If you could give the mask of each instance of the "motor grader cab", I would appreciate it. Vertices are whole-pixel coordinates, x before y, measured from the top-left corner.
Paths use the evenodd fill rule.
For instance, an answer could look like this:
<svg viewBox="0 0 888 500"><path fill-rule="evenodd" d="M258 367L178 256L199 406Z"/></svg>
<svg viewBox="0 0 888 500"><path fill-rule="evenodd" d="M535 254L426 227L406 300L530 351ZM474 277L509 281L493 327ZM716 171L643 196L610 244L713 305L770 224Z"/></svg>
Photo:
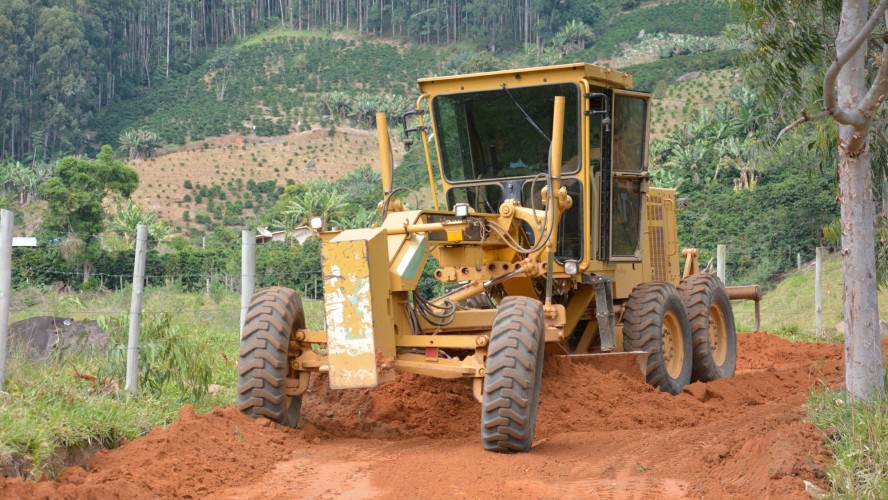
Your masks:
<svg viewBox="0 0 888 500"><path fill-rule="evenodd" d="M384 196L379 227L348 230L320 229L324 283L325 331L306 330L300 297L292 289L272 288L258 291L250 307L242 335L238 389L241 410L294 426L313 371L326 373L332 389L366 388L394 380L396 372L473 380L474 395L481 403L481 436L484 449L502 452L528 452L533 441L544 354L635 364L649 383L674 395L691 381L733 376L736 358L736 336L730 299L723 284L713 276L696 273L680 278L674 190L653 188L647 171L650 94L632 91L630 75L585 63L418 80L421 94L412 118L428 164L434 210L407 209L397 198L392 182L392 159L385 114L377 115ZM430 257L435 257L434 276L448 287L440 297L424 297L416 288ZM437 156L444 200L438 199L431 157Z"/></svg>

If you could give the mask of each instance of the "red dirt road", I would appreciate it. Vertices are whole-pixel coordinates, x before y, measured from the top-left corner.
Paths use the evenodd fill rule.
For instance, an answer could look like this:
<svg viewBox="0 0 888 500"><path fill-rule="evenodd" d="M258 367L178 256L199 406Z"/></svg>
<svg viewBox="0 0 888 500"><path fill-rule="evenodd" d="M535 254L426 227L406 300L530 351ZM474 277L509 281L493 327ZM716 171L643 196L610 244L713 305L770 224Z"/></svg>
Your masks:
<svg viewBox="0 0 888 500"><path fill-rule="evenodd" d="M472 397L470 383L403 376L397 382L369 391L332 392L323 388L326 380L318 379L303 403L304 428L293 430L245 417L230 407L197 417L189 407L182 408L178 422L112 450L100 452L89 461L89 471L71 467L55 482L30 483L17 479L0 480L0 498L131 498L174 497L261 498L292 496L298 498L640 498L811 498L804 492L804 479L820 485L830 458L823 446L823 434L801 420L808 390L818 385L839 386L843 381L842 345L796 344L765 334L740 334L737 377L706 384L691 384L681 396L669 396L617 372L603 373L589 366L562 364L545 374L536 442L530 454L502 455L482 451L479 440L479 407Z"/></svg>

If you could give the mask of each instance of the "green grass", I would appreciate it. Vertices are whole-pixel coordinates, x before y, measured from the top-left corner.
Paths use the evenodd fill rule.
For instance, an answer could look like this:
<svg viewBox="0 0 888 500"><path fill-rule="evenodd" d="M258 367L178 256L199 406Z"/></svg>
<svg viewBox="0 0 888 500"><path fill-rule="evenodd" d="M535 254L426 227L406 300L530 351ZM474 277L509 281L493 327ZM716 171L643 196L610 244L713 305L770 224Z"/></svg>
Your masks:
<svg viewBox="0 0 888 500"><path fill-rule="evenodd" d="M145 290L141 356L156 367L141 376L139 397L129 397L121 390L113 390L114 384L123 389L124 351L130 295L128 290L111 293L75 294L41 293L37 290L17 291L13 303L33 302L31 306L13 314L13 321L49 314L80 319L98 319L101 324L111 325L113 342L120 348L106 356L86 353L64 356L57 352L41 363L30 361L15 352L10 361L6 386L8 396L0 399L0 462L19 462L32 477L54 476L58 473L51 459L62 448L78 449L90 446L115 447L121 440L138 437L153 428L170 424L183 404L192 404L198 413L234 404L236 400L236 362L239 344L240 299L236 294L214 292L213 296L179 293L172 289L151 287ZM222 385L222 390L210 396L204 387L182 385L180 374L202 373L201 368L210 370L205 383ZM321 301L305 300L308 328L321 329L323 324L323 307ZM103 382L97 384L72 376L76 372L97 375ZM166 329L159 312L170 314L170 328ZM157 373L165 370L169 379L158 379ZM148 385L149 379L160 382L155 388ZM171 347L171 352L165 354L164 347Z"/></svg>
<svg viewBox="0 0 888 500"><path fill-rule="evenodd" d="M845 391L818 390L811 393L806 407L808 420L827 433L826 444L833 455L834 461L826 473L832 488L832 497L853 499L864 498L888 498L888 400L884 396L872 402L851 401Z"/></svg>
<svg viewBox="0 0 888 500"><path fill-rule="evenodd" d="M60 448L76 449L91 446L114 447L123 439L132 439L145 433L153 427L167 425L173 421L181 405L188 403L193 404L198 412L206 412L217 406L228 406L234 402L235 392L232 385L214 395L196 399L166 392L158 396L147 394L129 398L121 392L104 394L91 390L91 382L71 377L76 370L92 374L103 360L92 357L71 357L62 362L54 362L48 365L39 365L14 355L8 367L9 376L6 382L7 397L0 404L0 460L6 462L24 460L25 472L36 478L45 475L52 477L60 471L53 469L50 460Z"/></svg>
<svg viewBox="0 0 888 500"><path fill-rule="evenodd" d="M812 340L815 328L814 319L814 267L811 263L803 265L802 272L791 272L775 287L766 293L761 303L761 328L765 331L775 332L779 330L793 334L800 335L798 339L803 341L805 335ZM841 259L837 255L824 256L822 290L822 304L823 324L825 332L835 338L835 327L843 318ZM751 331L754 320L754 308L752 302L734 302L735 321L742 331ZM879 309L880 317L888 317L888 290L879 290Z"/></svg>

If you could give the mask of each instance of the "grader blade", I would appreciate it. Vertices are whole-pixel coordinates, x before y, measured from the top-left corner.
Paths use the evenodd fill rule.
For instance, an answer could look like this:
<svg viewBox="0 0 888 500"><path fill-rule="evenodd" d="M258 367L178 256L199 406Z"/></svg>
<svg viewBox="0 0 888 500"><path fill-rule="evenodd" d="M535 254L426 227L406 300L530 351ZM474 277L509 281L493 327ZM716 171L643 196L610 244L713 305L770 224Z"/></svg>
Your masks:
<svg viewBox="0 0 888 500"><path fill-rule="evenodd" d="M631 378L639 381L646 382L647 372L647 362L649 353L641 351L633 351L631 352L608 353L592 354L577 354L560 356L558 357L568 358L571 362L576 363L588 364L603 372L619 371Z"/></svg>

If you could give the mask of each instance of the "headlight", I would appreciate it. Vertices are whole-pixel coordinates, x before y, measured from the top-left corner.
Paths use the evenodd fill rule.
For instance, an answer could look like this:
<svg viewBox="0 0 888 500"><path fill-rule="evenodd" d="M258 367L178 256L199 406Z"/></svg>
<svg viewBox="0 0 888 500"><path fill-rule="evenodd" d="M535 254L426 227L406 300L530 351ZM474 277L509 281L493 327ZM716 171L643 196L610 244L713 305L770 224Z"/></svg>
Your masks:
<svg viewBox="0 0 888 500"><path fill-rule="evenodd" d="M578 274L578 261L574 260L569 260L564 262L564 269L565 273L570 275L574 275Z"/></svg>
<svg viewBox="0 0 888 500"><path fill-rule="evenodd" d="M324 225L323 219L320 217L312 217L310 220L310 227L313 229L318 231L322 229Z"/></svg>
<svg viewBox="0 0 888 500"><path fill-rule="evenodd" d="M464 203L459 203L454 206L454 212L456 217L469 217L469 205Z"/></svg>

